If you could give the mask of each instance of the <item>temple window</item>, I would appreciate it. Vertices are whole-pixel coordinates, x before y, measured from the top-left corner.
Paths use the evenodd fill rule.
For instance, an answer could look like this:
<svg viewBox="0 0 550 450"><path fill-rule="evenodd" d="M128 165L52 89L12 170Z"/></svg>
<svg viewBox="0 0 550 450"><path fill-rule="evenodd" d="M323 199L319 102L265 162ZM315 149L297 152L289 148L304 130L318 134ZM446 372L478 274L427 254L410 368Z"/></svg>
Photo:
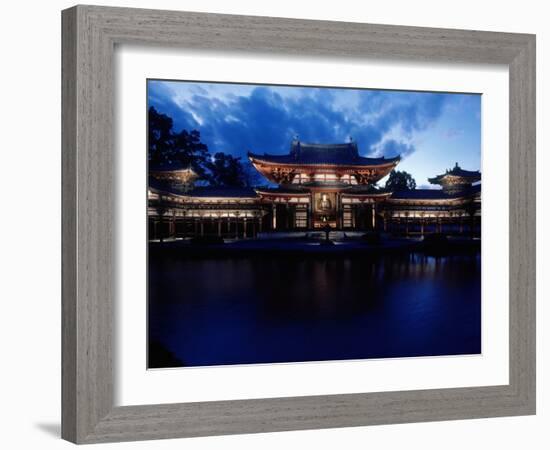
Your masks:
<svg viewBox="0 0 550 450"><path fill-rule="evenodd" d="M298 228L307 228L307 210L301 210L297 209L295 215L295 227Z"/></svg>
<svg viewBox="0 0 550 450"><path fill-rule="evenodd" d="M349 174L345 174L340 177L340 182L347 184L351 184L352 182L351 178L352 178Z"/></svg>
<svg viewBox="0 0 550 450"><path fill-rule="evenodd" d="M316 173L314 176L314 180L318 182L336 182L338 179L337 175L332 173Z"/></svg>
<svg viewBox="0 0 550 450"><path fill-rule="evenodd" d="M299 173L295 175L292 181L293 184L301 184L310 181L310 177L305 173Z"/></svg>
<svg viewBox="0 0 550 450"><path fill-rule="evenodd" d="M348 209L345 209L343 213L343 224L344 228L349 228L353 227L353 215L352 210Z"/></svg>

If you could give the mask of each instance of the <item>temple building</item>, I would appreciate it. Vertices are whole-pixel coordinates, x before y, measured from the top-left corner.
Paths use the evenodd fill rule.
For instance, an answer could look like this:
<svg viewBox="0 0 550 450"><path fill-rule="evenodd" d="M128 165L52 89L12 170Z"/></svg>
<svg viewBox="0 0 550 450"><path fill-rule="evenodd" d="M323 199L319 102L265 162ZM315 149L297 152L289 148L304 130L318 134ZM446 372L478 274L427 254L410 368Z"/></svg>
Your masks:
<svg viewBox="0 0 550 450"><path fill-rule="evenodd" d="M283 231L306 231L330 227L335 230L362 231L374 230L407 235L441 232L457 234L479 234L481 210L481 175L479 171L465 171L457 165L452 169L427 181L442 187L437 189L419 189L393 192L376 187L376 183L391 172L400 163L400 157L386 158L371 158L360 156L356 142L329 144L306 143L293 140L288 154L282 155L248 153L248 159L270 184L264 187L243 188L195 186L198 175L190 167L162 166L151 167L149 173L148 201L149 239L213 235L229 238L244 238L257 237L259 233Z"/></svg>
<svg viewBox="0 0 550 450"><path fill-rule="evenodd" d="M193 188L195 182L199 177L197 173L192 168L188 166L183 167L172 163L173 164L158 164L149 169L149 175L155 180L162 182L176 192L185 192Z"/></svg>
<svg viewBox="0 0 550 450"><path fill-rule="evenodd" d="M481 173L477 171L469 171L461 169L457 162L453 169L428 180L431 184L440 185L442 189L418 189L393 192L383 206L382 213L384 224L384 230L389 230L395 233L403 233L407 235L418 233L443 232L451 234L463 234L467 232L474 237L480 234L481 224Z"/></svg>

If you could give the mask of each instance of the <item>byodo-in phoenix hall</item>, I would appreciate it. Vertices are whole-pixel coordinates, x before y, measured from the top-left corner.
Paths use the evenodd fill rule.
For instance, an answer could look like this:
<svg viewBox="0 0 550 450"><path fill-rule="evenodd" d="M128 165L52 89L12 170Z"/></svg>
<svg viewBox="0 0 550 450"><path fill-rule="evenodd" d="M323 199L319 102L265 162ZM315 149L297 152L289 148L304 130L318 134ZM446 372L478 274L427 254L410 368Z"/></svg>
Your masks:
<svg viewBox="0 0 550 450"><path fill-rule="evenodd" d="M481 210L481 172L462 169L457 162L453 168L428 180L438 188L391 191L377 187L376 183L398 166L401 158L372 158L360 156L356 142L336 144L307 143L293 140L288 153L283 155L248 153L248 157L254 168L266 178L265 186L252 188L196 186L197 175L192 168L167 165L149 167L148 205L149 239L173 239L197 236L217 236L229 239L258 238L268 233L313 231L323 229L357 232L376 231L409 236L437 233L478 236L480 232Z"/></svg>

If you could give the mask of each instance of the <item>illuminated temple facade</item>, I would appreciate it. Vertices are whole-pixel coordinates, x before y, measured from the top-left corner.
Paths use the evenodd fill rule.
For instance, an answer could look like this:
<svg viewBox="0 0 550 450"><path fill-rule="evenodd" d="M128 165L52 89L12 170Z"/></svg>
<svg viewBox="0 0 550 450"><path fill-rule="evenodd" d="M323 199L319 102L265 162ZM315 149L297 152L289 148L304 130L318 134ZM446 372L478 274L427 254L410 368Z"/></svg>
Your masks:
<svg viewBox="0 0 550 450"><path fill-rule="evenodd" d="M372 230L402 235L422 235L436 232L479 235L481 211L481 172L463 170L456 164L454 168L427 181L440 187L436 189L418 189L393 192L375 187L376 183L391 172L400 162L400 157L388 158L369 158L360 156L356 142L329 144L312 144L293 140L288 154L282 155L248 153L249 160L269 183L269 187L243 188L196 186L197 175L192 169L169 166L152 167L149 172L148 203L149 239L215 235L227 238L255 238L261 233L283 231L306 231L330 227L334 230L367 232Z"/></svg>

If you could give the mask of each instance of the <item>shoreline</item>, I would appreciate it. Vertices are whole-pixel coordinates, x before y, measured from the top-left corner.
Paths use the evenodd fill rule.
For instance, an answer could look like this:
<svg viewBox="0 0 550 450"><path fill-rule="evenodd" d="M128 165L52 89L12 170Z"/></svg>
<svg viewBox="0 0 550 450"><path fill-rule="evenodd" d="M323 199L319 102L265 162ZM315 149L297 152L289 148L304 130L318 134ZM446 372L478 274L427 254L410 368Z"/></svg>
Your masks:
<svg viewBox="0 0 550 450"><path fill-rule="evenodd" d="M331 241L326 245L323 240L300 238L272 239L228 240L223 243L194 243L189 239L185 239L161 242L148 241L148 248L149 256L154 256L219 257L277 256L281 257L332 256L343 256L341 257L415 253L419 252L424 253L428 256L448 256L464 254L473 254L481 252L481 241L477 239L450 239L443 242L428 242L412 238L382 238L379 243L370 243L360 239L351 238Z"/></svg>

